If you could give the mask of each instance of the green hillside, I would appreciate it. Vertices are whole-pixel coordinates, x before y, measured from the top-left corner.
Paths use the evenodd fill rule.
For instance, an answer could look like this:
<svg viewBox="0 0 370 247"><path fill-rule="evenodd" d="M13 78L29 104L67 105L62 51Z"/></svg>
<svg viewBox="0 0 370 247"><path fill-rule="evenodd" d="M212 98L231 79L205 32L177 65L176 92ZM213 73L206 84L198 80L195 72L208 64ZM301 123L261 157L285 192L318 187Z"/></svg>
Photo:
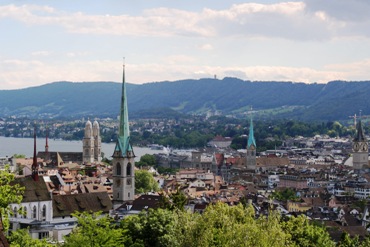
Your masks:
<svg viewBox="0 0 370 247"><path fill-rule="evenodd" d="M266 117L280 117L307 120L330 120L345 119L362 109L364 115L370 114L370 81L356 82L333 81L326 84L310 84L287 82L259 82L245 81L235 78L225 78L221 80L215 79L185 80L170 82L158 82L139 85L127 83L127 91L129 110L129 114L136 117L152 117L158 115L175 117L177 113L195 114L204 113L210 110L218 110L225 114L234 114L246 112L250 106ZM80 83L64 82L55 82L46 85L17 90L0 90L0 116L19 115L24 115L32 117L53 117L108 116L113 117L118 115L121 90L121 84L113 82L84 82Z"/></svg>

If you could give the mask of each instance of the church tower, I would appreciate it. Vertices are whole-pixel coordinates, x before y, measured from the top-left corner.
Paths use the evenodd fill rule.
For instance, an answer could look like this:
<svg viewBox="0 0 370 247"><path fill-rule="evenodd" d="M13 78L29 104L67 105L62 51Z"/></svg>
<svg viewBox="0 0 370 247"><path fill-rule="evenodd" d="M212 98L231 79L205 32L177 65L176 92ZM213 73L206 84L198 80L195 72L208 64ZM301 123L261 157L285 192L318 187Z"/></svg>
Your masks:
<svg viewBox="0 0 370 247"><path fill-rule="evenodd" d="M135 157L132 146L130 142L129 124L128 117L128 112L126 92L125 77L125 65L123 65L123 73L122 90L121 103L120 114L119 133L113 155L113 200L113 205L114 209L120 206L125 202L129 202L134 200L135 189L135 185L134 168L135 163L134 159Z"/></svg>
<svg viewBox="0 0 370 247"><path fill-rule="evenodd" d="M368 143L364 133L361 120L357 123L357 125L356 134L353 140L352 149L353 147L353 168L357 171L363 170L368 168Z"/></svg>
<svg viewBox="0 0 370 247"><path fill-rule="evenodd" d="M99 125L97 121L94 121L93 126L93 130L94 148L94 160L98 162L100 162L102 158L101 155L101 139L100 134Z"/></svg>
<svg viewBox="0 0 370 247"><path fill-rule="evenodd" d="M34 181L39 181L38 168L37 158L36 149L36 125L34 128L34 152L33 156L32 171L32 177Z"/></svg>
<svg viewBox="0 0 370 247"><path fill-rule="evenodd" d="M92 130L92 123L88 120L85 126L85 131L83 141L83 162L86 163L90 163L94 162L94 140Z"/></svg>
<svg viewBox="0 0 370 247"><path fill-rule="evenodd" d="M256 167L256 142L254 137L254 133L252 116L251 114L249 133L247 146L246 163L247 170L251 170L255 171Z"/></svg>

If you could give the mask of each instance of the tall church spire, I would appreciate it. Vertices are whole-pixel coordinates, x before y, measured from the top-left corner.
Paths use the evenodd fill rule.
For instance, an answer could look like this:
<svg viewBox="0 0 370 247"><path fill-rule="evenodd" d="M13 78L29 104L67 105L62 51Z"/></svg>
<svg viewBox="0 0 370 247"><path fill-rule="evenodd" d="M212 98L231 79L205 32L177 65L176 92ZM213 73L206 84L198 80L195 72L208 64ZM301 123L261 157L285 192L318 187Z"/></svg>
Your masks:
<svg viewBox="0 0 370 247"><path fill-rule="evenodd" d="M366 140L363 129L362 124L362 123L361 119L360 119L356 127L357 127L356 132L356 134L354 138L354 141L359 142L366 141Z"/></svg>
<svg viewBox="0 0 370 247"><path fill-rule="evenodd" d="M48 139L48 131L49 133L48 128L46 128L46 137L45 152L47 156L49 150Z"/></svg>
<svg viewBox="0 0 370 247"><path fill-rule="evenodd" d="M253 144L256 149L256 142L254 137L254 133L253 124L252 112L251 111L250 124L249 133L247 147L248 150L251 146Z"/></svg>
<svg viewBox="0 0 370 247"><path fill-rule="evenodd" d="M125 64L123 64L123 69L122 88L121 102L120 117L119 136L122 137L129 137L129 129L128 112L127 101L126 92L125 73Z"/></svg>
<svg viewBox="0 0 370 247"><path fill-rule="evenodd" d="M32 177L34 181L38 181L39 180L38 175L38 166L37 162L36 145L36 124L34 127L34 152L33 156L32 173Z"/></svg>
<svg viewBox="0 0 370 247"><path fill-rule="evenodd" d="M252 109L251 107L251 112L250 123L248 141L246 151L246 164L247 170L249 170L253 172L255 172L256 168L256 142L254 136L253 122L252 113Z"/></svg>
<svg viewBox="0 0 370 247"><path fill-rule="evenodd" d="M123 64L123 70L122 91L120 113L119 134L117 140L115 149L112 157L113 171L113 208L115 209L121 206L125 202L131 202L134 200L135 192L135 174L134 170L135 164L135 156L130 141L129 129L128 112L127 99L126 95L125 74L125 64Z"/></svg>
<svg viewBox="0 0 370 247"><path fill-rule="evenodd" d="M115 155L118 150L121 153L122 157L126 157L128 155L134 155L132 147L130 143L129 123L128 116L128 112L127 99L126 92L125 71L125 64L123 64L122 90L121 100L120 115L119 134L115 150Z"/></svg>

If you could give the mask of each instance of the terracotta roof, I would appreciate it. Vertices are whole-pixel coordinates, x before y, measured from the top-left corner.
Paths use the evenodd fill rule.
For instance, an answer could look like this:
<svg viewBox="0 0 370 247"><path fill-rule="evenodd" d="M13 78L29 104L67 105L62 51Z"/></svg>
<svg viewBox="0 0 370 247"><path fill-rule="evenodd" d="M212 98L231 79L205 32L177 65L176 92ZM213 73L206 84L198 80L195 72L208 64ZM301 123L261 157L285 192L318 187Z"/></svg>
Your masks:
<svg viewBox="0 0 370 247"><path fill-rule="evenodd" d="M22 202L46 201L51 200L51 197L43 177L41 176L39 177L39 181L34 181L31 176L26 176L28 177L20 177L15 179L12 183L13 184L18 184L22 187L25 187L25 189L23 197Z"/></svg>
<svg viewBox="0 0 370 247"><path fill-rule="evenodd" d="M112 203L107 192L97 192L95 193L74 194L68 195L57 195L53 196L53 216L56 217L70 216L73 213L77 211L80 212L86 211L90 211L94 212L101 211L104 213L108 213L111 208L112 210Z"/></svg>
<svg viewBox="0 0 370 247"><path fill-rule="evenodd" d="M256 159L256 164L259 166L282 166L289 165L290 163L288 158L269 157L259 157L257 158Z"/></svg>

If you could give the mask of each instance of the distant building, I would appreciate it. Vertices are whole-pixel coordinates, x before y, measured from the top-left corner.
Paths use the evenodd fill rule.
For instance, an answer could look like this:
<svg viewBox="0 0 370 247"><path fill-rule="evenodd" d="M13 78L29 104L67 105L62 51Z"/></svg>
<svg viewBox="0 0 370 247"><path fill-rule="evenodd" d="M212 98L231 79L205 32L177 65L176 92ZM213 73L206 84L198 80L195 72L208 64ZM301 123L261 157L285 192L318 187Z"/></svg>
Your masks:
<svg viewBox="0 0 370 247"><path fill-rule="evenodd" d="M218 135L212 139L212 140L208 142L208 146L213 147L224 148L229 148L232 142L232 138L228 137L223 137L219 135Z"/></svg>
<svg viewBox="0 0 370 247"><path fill-rule="evenodd" d="M353 154L353 168L358 172L369 168L368 163L368 143L364 133L361 120L360 120L357 125L356 134L353 140L353 146L352 144L353 151L352 156Z"/></svg>
<svg viewBox="0 0 370 247"><path fill-rule="evenodd" d="M83 141L83 162L86 163L100 162L101 160L101 140L99 126L98 122L96 121L95 120L93 124L88 120L85 126L85 131Z"/></svg>

